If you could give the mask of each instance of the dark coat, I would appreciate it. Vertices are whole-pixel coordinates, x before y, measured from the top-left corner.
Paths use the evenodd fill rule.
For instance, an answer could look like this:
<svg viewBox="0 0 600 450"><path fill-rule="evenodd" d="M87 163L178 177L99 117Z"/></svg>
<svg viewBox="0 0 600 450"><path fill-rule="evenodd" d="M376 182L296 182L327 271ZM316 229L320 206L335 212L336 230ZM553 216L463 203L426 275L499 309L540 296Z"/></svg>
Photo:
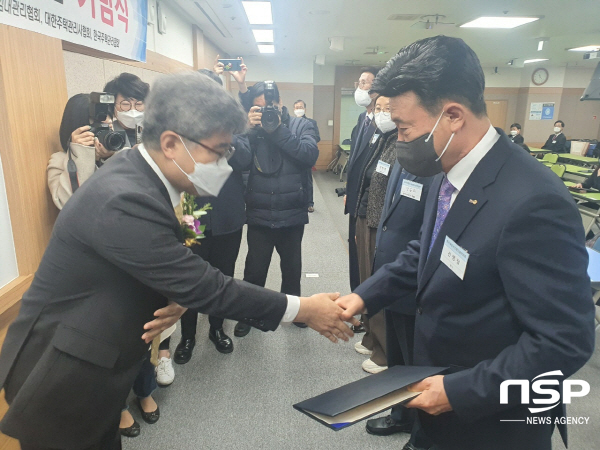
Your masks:
<svg viewBox="0 0 600 450"><path fill-rule="evenodd" d="M253 129L247 134L253 158L250 170L246 194L246 212L248 224L267 227L275 229L300 225L308 223L307 204L309 200L307 191L310 173L309 169L315 164L319 153L312 124L303 118L291 117L288 126L282 125L270 134L261 129Z"/></svg>
<svg viewBox="0 0 600 450"><path fill-rule="evenodd" d="M366 111L359 116L357 124L353 130L350 157L347 167L346 202L344 214L356 215L360 198L360 193L361 175L372 154L376 147L376 143L372 143L373 136L376 130L374 119L368 127L364 127L364 123Z"/></svg>
<svg viewBox="0 0 600 450"><path fill-rule="evenodd" d="M244 183L242 171L246 169L250 164L252 159L249 144L246 136L233 136L232 144L236 150L229 161L229 165L234 169L217 197L196 197L196 203L199 208L203 206L207 203L210 203L213 209L208 212L208 216L209 228L213 236L223 235L235 232L241 230L246 221L244 194L246 189ZM200 221L204 221L207 216L203 216Z"/></svg>
<svg viewBox="0 0 600 450"><path fill-rule="evenodd" d="M566 139L565 134L561 132L558 136L554 134L551 134L542 148L542 149L546 149L550 150L554 153L562 153L566 152Z"/></svg>
<svg viewBox="0 0 600 450"><path fill-rule="evenodd" d="M593 172L591 176L586 179L582 184L582 187L586 189L594 188L595 189L600 190L600 178L598 173L600 172L600 168L596 168Z"/></svg>
<svg viewBox="0 0 600 450"><path fill-rule="evenodd" d="M30 288L23 296L19 315L9 328L0 355L0 387L4 387L10 407L0 425L1 432L37 447L60 448L88 448L118 424L119 415L149 347L141 339L144 324L152 320L154 311L167 305L167 299L206 314L241 320L264 330L276 330L287 306L286 296L223 275L181 244L183 237L165 186L137 149L120 151L77 190L58 216L51 238Z"/></svg>
<svg viewBox="0 0 600 450"><path fill-rule="evenodd" d="M515 136L510 135L508 136L511 141L516 144L523 144L524 142L524 137L520 134L518 134Z"/></svg>
<svg viewBox="0 0 600 450"><path fill-rule="evenodd" d="M520 395L510 396L508 404L499 404L500 382L511 379L531 380L544 372L560 370L568 378L586 363L594 350L594 308L587 271L588 259L580 216L571 196L562 182L514 144L499 130L501 137L477 166L456 198L430 252L428 251L437 211L437 197L443 176L437 176L430 188L420 240L413 241L395 261L382 267L355 291L364 299L369 313L373 314L406 293L417 290L417 310L415 330L414 365L450 366L453 373L444 376L444 387L453 410L435 417L419 411L421 423L427 435L443 448L467 450L550 449L552 426L532 426L522 422L500 422L500 420L522 420L529 416L528 408L520 404ZM455 274L440 259L446 235L470 254L463 281ZM538 416L559 416L566 412L560 406Z"/></svg>
<svg viewBox="0 0 600 450"><path fill-rule="evenodd" d="M320 135L317 123L317 121L313 119L305 117L307 116L305 115L301 117L309 121L313 126L314 130L316 134L316 141L317 143L320 142Z"/></svg>

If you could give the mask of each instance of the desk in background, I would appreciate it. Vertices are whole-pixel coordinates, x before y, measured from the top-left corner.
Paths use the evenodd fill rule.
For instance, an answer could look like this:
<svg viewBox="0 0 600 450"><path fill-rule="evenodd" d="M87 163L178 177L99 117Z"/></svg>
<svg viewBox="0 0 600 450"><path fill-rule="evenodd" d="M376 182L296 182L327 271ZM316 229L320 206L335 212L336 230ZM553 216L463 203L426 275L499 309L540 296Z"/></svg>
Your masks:
<svg viewBox="0 0 600 450"><path fill-rule="evenodd" d="M574 155L567 153L558 154L559 161L568 162L575 165L584 166L590 166L596 164L599 162L598 158L589 157Z"/></svg>
<svg viewBox="0 0 600 450"><path fill-rule="evenodd" d="M550 150L537 148L529 147L529 151L530 153L536 155L534 156L541 155L552 152Z"/></svg>

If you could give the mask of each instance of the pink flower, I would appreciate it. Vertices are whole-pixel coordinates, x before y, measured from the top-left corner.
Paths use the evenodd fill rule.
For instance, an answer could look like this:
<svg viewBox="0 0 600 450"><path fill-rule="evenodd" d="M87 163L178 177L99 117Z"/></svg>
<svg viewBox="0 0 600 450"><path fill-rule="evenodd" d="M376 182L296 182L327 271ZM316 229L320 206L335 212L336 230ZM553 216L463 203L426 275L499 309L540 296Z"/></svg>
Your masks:
<svg viewBox="0 0 600 450"><path fill-rule="evenodd" d="M194 217L191 215L184 215L182 218L183 223L189 228L193 230L194 229L195 221Z"/></svg>

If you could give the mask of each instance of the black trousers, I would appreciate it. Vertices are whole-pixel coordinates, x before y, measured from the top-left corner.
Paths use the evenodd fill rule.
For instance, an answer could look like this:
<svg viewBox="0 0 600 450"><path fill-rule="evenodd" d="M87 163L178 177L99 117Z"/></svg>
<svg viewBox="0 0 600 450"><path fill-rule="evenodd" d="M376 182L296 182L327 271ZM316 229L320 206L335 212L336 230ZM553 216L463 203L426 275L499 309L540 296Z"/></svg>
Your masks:
<svg viewBox="0 0 600 450"><path fill-rule="evenodd" d="M314 206L313 185L313 180L312 169L313 168L309 169L308 185L307 189L308 195L308 205L310 206Z"/></svg>
<svg viewBox="0 0 600 450"><path fill-rule="evenodd" d="M301 273L302 269L301 247L304 230L304 225L275 229L259 226L249 225L247 232L248 252L245 264L244 281L263 287L265 285L274 248L278 253L281 260L280 264L282 279L281 292L290 295L300 296Z"/></svg>
<svg viewBox="0 0 600 450"><path fill-rule="evenodd" d="M356 236L356 222L357 218L349 214L349 233L348 244L349 258L350 280L350 287L353 292L360 284L360 274L358 262L358 254L356 242L355 238Z"/></svg>
<svg viewBox="0 0 600 450"><path fill-rule="evenodd" d="M242 229L235 232L223 235L215 236L208 232L205 238L200 241L200 245L191 246L191 250L224 274L228 276L233 277L235 269L235 265L239 252L242 235ZM192 339L196 336L197 316L198 314L194 311L188 310L181 316L181 329L182 339ZM222 328L224 319L213 316L209 316L210 327L214 329Z"/></svg>
<svg viewBox="0 0 600 450"><path fill-rule="evenodd" d="M121 437L119 429L119 421L117 420L113 428L102 437L101 441L91 446L79 449L82 450L122 450L121 441ZM61 449L45 447L34 444L30 444L20 441L21 450L63 450Z"/></svg>

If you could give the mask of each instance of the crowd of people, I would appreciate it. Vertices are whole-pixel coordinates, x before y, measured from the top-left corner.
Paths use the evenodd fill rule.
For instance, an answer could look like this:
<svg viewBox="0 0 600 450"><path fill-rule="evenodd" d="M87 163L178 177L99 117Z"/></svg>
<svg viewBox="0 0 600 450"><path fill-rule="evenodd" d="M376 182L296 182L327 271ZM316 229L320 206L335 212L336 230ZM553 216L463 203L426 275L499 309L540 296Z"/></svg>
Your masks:
<svg viewBox="0 0 600 450"><path fill-rule="evenodd" d="M222 87L223 65L217 61L212 69L162 77L151 86L127 72L106 84L102 95L78 94L67 101L60 129L61 152L53 155L48 166L48 186L59 213L48 248L0 353L0 380L10 407L0 425L1 431L20 440L22 450L49 448L118 449L121 436L138 436L141 428L128 411L126 401L132 389L145 423L157 423L161 413L151 394L158 384L169 385L176 376L172 363L185 364L194 356L198 312L209 315L208 337L220 353L232 353L235 343L223 330L224 319L235 320L234 336L244 337L254 328L268 332L283 323L312 328L334 343L364 332L354 349L367 357L361 367L375 374L395 365L448 367L444 374L429 377L410 388L422 394L383 417L367 420L366 431L375 435L410 434L405 450L551 449L552 420L527 428L528 408L512 393L506 405L499 401L499 384L506 379L529 380L542 373L561 370L561 379L570 376L588 360L594 348L594 308L591 298L583 231L577 209L561 181L517 146L523 141L520 124L512 124L509 136L489 124L484 99L484 75L476 54L461 40L440 35L405 46L381 69L365 67L356 85L355 102L364 109L352 133L344 209L348 217L350 294L327 293L301 298L302 239L313 208L312 169L318 157L319 132L315 121L306 117L306 101L295 101L292 116L282 102L276 82L266 81L246 86L247 65L232 73L240 91L236 99ZM202 239L187 239L180 202L190 196ZM281 292L264 289L274 249L280 254ZM242 281L233 278L245 224L248 249ZM117 151L106 149L107 141L99 139L98 127L123 141ZM171 359L169 336L180 321L181 339ZM98 98L112 99L104 115L90 117ZM546 145L558 147L564 140L561 120ZM562 404L537 416L553 418L566 415Z"/></svg>

